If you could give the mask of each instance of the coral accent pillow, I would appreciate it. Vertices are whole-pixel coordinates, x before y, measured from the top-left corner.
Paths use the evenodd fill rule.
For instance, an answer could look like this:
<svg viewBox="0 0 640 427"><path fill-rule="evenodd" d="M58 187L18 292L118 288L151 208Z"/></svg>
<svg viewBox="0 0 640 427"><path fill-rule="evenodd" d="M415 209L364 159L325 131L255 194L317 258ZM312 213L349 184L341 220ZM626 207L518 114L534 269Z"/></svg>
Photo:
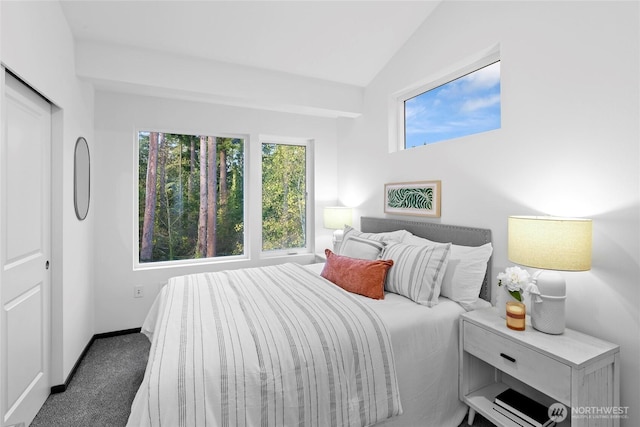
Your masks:
<svg viewBox="0 0 640 427"><path fill-rule="evenodd" d="M387 273L393 264L393 260L368 260L352 258L335 254L330 250L326 248L325 253L327 260L325 265L320 275L347 291L368 297L374 299L384 299L384 286Z"/></svg>

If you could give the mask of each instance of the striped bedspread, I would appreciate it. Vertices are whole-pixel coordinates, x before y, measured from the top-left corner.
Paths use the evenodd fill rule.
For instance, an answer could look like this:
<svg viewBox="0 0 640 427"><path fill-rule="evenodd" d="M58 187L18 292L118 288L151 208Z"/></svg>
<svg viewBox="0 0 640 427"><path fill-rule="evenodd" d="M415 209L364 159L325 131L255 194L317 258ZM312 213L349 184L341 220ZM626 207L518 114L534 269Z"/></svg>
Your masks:
<svg viewBox="0 0 640 427"><path fill-rule="evenodd" d="M298 264L284 265L184 276L171 279L162 293L145 377L133 403L128 426L367 426L401 413L395 366L389 333L377 314L346 292Z"/></svg>

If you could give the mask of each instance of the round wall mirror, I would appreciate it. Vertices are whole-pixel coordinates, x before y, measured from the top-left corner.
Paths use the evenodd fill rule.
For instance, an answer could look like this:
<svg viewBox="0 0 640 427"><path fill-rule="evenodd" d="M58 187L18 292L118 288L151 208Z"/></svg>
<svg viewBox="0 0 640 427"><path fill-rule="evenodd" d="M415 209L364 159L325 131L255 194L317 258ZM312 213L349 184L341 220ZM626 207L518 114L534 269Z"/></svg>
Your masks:
<svg viewBox="0 0 640 427"><path fill-rule="evenodd" d="M90 163L89 148L85 137L79 137L76 142L74 154L74 201L76 214L79 220L85 220L89 209L90 195Z"/></svg>

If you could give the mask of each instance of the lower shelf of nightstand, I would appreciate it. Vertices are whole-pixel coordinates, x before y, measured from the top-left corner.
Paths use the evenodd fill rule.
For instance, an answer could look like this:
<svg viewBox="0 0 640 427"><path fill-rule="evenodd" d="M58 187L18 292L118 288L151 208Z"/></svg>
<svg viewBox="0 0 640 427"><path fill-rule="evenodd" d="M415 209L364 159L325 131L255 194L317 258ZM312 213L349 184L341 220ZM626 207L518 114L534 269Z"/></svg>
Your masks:
<svg viewBox="0 0 640 427"><path fill-rule="evenodd" d="M509 388L507 384L501 382L497 382L486 386L468 394L465 398L465 402L478 413L497 426L512 427L519 427L519 425L508 418L499 413L493 409L493 401L497 395ZM563 422L556 424L559 427L570 427L571 423L570 417L567 417Z"/></svg>

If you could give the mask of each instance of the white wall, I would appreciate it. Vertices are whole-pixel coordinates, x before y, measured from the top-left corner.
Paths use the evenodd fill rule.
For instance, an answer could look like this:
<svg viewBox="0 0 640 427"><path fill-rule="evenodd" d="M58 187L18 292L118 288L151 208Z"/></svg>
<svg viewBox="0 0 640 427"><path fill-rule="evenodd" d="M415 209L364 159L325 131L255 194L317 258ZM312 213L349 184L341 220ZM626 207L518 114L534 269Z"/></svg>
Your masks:
<svg viewBox="0 0 640 427"><path fill-rule="evenodd" d="M444 2L366 89L362 118L339 120L339 197L343 203L359 207L357 214L382 216L384 182L442 179L442 222L491 228L494 242L494 271L498 272L511 264L507 258L507 216L514 214L542 214L588 217L594 219L593 266L590 272L567 273L567 322L570 327L621 345L622 406L629 406L630 418L623 426L637 425L640 415L640 397L639 246L640 242L639 63L639 11L637 2ZM396 153L388 151L388 96L426 77L432 76L498 43L501 49L502 129Z"/></svg>
<svg viewBox="0 0 640 427"><path fill-rule="evenodd" d="M258 260L260 243L255 241L248 250L253 260L230 263L213 263L196 266L138 270L134 271L133 262L137 255L137 243L134 237L134 221L138 219L134 206L137 181L134 160L134 151L136 147L136 129L162 130L176 132L214 133L218 132L249 135L249 143L252 147L253 157L249 158L248 177L253 188L260 188L260 135L313 139L315 158L315 202L316 249L321 250L330 243L330 231L322 229L322 206L334 205L337 192L337 179L336 120L252 109L99 91L96 95L95 120L96 124L94 204L96 214L95 277L96 294L95 321L97 333L140 327L160 287L169 277L188 273L254 266L284 260ZM249 198L249 221L245 229L254 230L261 228L261 214L258 197ZM133 298L134 285L144 285L145 297L138 299ZM307 261L311 258L307 256L297 260Z"/></svg>
<svg viewBox="0 0 640 427"><path fill-rule="evenodd" d="M285 112L309 114L327 117L357 117L361 112L363 88L356 86L269 70L218 61L161 53L150 50L95 42L81 41L76 46L77 57L76 70L79 76L90 80L106 90L121 89L126 92L159 97L168 97Z"/></svg>
<svg viewBox="0 0 640 427"><path fill-rule="evenodd" d="M357 206L357 215L382 215L382 189L385 182L442 179L442 222L482 226L493 229L496 272L510 264L506 256L506 217L511 214L545 214L581 216L594 218L593 270L566 274L568 285L567 318L569 326L622 345L622 404L630 407L631 422L640 419L638 400L640 394L639 269L640 222L639 84L638 2L444 2L364 92L363 117L336 120L190 102L102 93L96 95L94 132L93 91L75 77L73 41L58 2L0 2L1 63L50 99L58 108L54 115L54 239L53 384L62 383L93 333L139 327L160 283L185 269L133 272L133 147L135 126L158 126L184 131L196 128L248 133L255 144L259 133L316 139L316 228L322 236L316 242L316 251L329 245L328 233L321 228L321 206L335 203L336 191L343 204ZM502 61L502 129L390 155L387 124L389 95L480 52L500 42ZM73 207L73 145L80 134L89 140L92 159L92 200L87 221L77 221ZM134 284L146 285L144 299L132 299Z"/></svg>
<svg viewBox="0 0 640 427"><path fill-rule="evenodd" d="M94 205L90 207L87 219L81 222L76 219L73 201L73 155L76 138L83 135L89 143L91 155L94 149L93 126L93 90L89 85L81 83L75 76L73 40L58 2L11 2L1 1L0 5L1 13L1 63L54 103L52 160L53 206L52 288L52 385L62 384L93 334L93 260L92 256Z"/></svg>

